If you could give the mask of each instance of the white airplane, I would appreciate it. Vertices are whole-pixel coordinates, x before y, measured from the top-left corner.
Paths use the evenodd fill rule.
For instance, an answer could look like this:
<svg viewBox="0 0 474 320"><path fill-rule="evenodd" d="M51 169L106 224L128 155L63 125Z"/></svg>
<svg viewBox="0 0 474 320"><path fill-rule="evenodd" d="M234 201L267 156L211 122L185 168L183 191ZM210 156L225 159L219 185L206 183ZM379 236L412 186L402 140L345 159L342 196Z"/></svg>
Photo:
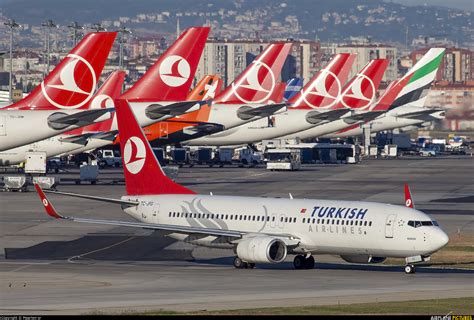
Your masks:
<svg viewBox="0 0 474 320"><path fill-rule="evenodd" d="M70 131L41 140L36 142L11 149L0 151L0 166L7 166L20 164L25 161L27 152L45 152L48 158L72 151L83 147L87 144L89 136L96 132L96 128L100 128L102 122ZM114 100L120 97L125 75L125 71L114 71L97 92L89 103L88 109L92 110L101 109L112 109L114 106Z"/></svg>
<svg viewBox="0 0 474 320"><path fill-rule="evenodd" d="M116 36L116 32L101 32L87 34L81 41L44 80L41 84L34 89L28 96L12 105L0 109L0 151L3 151L48 138L73 129L110 118L110 113L108 109L102 109L88 110L89 103L93 96L98 80Z"/></svg>
<svg viewBox="0 0 474 320"><path fill-rule="evenodd" d="M445 48L431 48L393 87L394 91L386 102L382 100L378 104L385 104L389 106L389 110L369 122L365 124L370 126L372 133L410 126L423 124L435 120L444 118L445 114L445 110L443 109L424 106L428 93L435 78L439 67L443 59ZM360 122L337 132L333 132L325 136L330 138L363 135L363 129Z"/></svg>
<svg viewBox="0 0 474 320"><path fill-rule="evenodd" d="M127 195L115 199L59 192L55 193L102 201L121 205L124 211L139 222L88 219L61 215L56 211L39 186L35 186L46 212L53 218L76 222L142 228L167 231L170 237L203 246L234 249L236 253L234 264L235 268L254 267L256 263L278 263L284 261L288 254L296 254L293 265L298 269L315 267L313 254L336 254L351 262L372 263L381 262L387 257L406 258L405 273L415 272L414 262L428 261L429 256L447 244L448 237L434 220L421 211L406 207L372 202L355 201L311 200L232 196L200 195L166 177L144 134L125 100L117 100L115 104L120 135Z"/></svg>
<svg viewBox="0 0 474 320"><path fill-rule="evenodd" d="M188 141L182 144L197 146L211 145L212 146L222 146L246 144L274 138L312 128L318 120L313 119L313 114L318 118L322 112L318 110L330 109L336 102L342 90L342 86L346 81L354 60L355 56L346 53L336 55L326 67L320 71L306 84L302 90L295 95L287 103L292 106L284 112L277 114L272 117L271 125L269 125L269 119L264 118L230 129L217 133Z"/></svg>

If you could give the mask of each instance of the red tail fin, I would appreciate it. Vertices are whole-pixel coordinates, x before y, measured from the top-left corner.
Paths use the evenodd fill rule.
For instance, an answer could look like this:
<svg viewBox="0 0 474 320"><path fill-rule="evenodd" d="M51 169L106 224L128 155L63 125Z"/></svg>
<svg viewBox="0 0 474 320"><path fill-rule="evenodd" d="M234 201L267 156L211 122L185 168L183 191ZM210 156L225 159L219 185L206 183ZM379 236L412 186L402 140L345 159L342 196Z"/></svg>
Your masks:
<svg viewBox="0 0 474 320"><path fill-rule="evenodd" d="M145 136L126 100L120 99L116 99L115 104L119 133L121 138L120 143L126 186L127 195L175 194L193 194L196 193L174 182L164 174L159 163L154 154Z"/></svg>
<svg viewBox="0 0 474 320"><path fill-rule="evenodd" d="M283 101L285 89L286 89L286 82L279 82L276 87L272 94L268 100L267 103L280 103Z"/></svg>
<svg viewBox="0 0 474 320"><path fill-rule="evenodd" d="M387 59L374 59L369 62L356 76L354 76L344 88L341 98L335 108L363 109L367 109L371 107L376 97L377 90L380 84L381 80L389 62Z"/></svg>
<svg viewBox="0 0 474 320"><path fill-rule="evenodd" d="M408 185L409 184L405 184L404 189L405 199L405 203L406 207L413 208L414 208L414 204L410 190L410 189Z"/></svg>
<svg viewBox="0 0 474 320"><path fill-rule="evenodd" d="M214 99L220 92L222 88L222 81L220 77L216 75L205 75L199 82L196 86L188 95L186 100L195 100L193 101L200 100L205 101Z"/></svg>
<svg viewBox="0 0 474 320"><path fill-rule="evenodd" d="M240 75L214 100L220 103L238 104L243 103L266 103L271 96L279 81L281 70L291 47L291 43L277 43L269 45Z"/></svg>
<svg viewBox="0 0 474 320"><path fill-rule="evenodd" d="M305 85L301 91L293 96L289 101L293 106L292 108L305 109L324 107L328 108L336 104L342 92L342 88L347 79L353 63L355 59L355 55L347 53L342 53L334 56L334 58L329 62L325 68L320 71Z"/></svg>
<svg viewBox="0 0 474 320"><path fill-rule="evenodd" d="M95 107L106 108L114 108L115 99L117 99L120 97L125 76L125 71L118 70L118 71L113 72L100 88L91 103L91 110ZM110 131L112 124L115 119L116 115L114 113L111 118L104 121L98 123L92 124L83 128L83 132L106 132ZM97 101L96 105L93 104Z"/></svg>
<svg viewBox="0 0 474 320"><path fill-rule="evenodd" d="M66 109L86 109L90 100L94 94L98 80L106 62L108 55L116 36L117 32L101 32L99 33L90 33L83 38L76 46L49 74L40 85L35 88L27 97L8 107L7 109L28 109L43 110Z"/></svg>
<svg viewBox="0 0 474 320"><path fill-rule="evenodd" d="M210 28L208 27L193 27L184 31L171 47L168 48L158 60L134 86L122 95L122 99L130 101L184 101L192 83L199 61L205 45Z"/></svg>

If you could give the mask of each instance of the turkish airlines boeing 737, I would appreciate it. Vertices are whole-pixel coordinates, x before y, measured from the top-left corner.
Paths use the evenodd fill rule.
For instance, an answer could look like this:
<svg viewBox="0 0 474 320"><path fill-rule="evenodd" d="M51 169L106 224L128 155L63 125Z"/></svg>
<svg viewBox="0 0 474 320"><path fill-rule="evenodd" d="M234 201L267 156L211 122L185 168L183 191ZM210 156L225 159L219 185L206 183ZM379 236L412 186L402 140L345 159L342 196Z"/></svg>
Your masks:
<svg viewBox="0 0 474 320"><path fill-rule="evenodd" d="M293 265L298 269L314 267L313 254L327 253L341 255L346 261L368 263L382 262L387 257L406 258L405 272L412 273L416 270L412 263L427 261L432 254L447 244L448 237L436 222L423 212L407 207L372 202L354 201L312 200L231 196L199 195L165 176L161 167L126 101L118 99L115 104L120 136L127 195L119 199L55 192L61 194L108 202L121 205L125 212L139 222L88 219L63 216L56 211L39 186L35 186L46 212L54 218L86 223L133 227L168 231L170 237L203 246L235 249L236 255L234 262L235 268L254 267L256 263L278 263L284 261L288 254L296 254Z"/></svg>

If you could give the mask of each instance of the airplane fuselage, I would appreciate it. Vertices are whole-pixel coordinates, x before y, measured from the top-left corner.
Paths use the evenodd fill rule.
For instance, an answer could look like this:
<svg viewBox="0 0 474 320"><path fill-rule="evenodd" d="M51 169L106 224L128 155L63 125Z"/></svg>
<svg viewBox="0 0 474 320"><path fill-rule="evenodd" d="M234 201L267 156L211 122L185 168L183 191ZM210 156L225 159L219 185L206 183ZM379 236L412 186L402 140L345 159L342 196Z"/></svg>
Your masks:
<svg viewBox="0 0 474 320"><path fill-rule="evenodd" d="M446 244L448 239L445 233L436 225L412 227L408 221L419 221L432 222L431 218L420 211L402 206L369 202L291 199L201 195L165 195L161 196L123 196L122 200L132 200L141 202L138 206L125 208L125 212L141 222L241 231L248 234L273 236L277 238L283 235L290 235L297 240L297 245L292 248L292 252L310 252L314 254L327 253L341 255L367 255L381 257L393 257L428 256ZM197 236L174 233L168 235L176 239L210 247L233 248L236 243L228 239L211 236Z"/></svg>

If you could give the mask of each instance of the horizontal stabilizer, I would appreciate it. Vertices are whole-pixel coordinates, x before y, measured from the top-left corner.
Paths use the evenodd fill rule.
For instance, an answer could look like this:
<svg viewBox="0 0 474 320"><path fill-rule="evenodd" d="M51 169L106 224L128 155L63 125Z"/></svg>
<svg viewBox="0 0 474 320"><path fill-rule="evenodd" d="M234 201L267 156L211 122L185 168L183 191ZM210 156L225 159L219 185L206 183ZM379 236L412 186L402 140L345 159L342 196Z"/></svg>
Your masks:
<svg viewBox="0 0 474 320"><path fill-rule="evenodd" d="M62 130L70 126L75 125L79 127L106 120L110 118L113 108L109 109L97 109L80 111L80 112L72 114L67 114L60 112L54 113L48 117L48 125L53 129L58 130Z"/></svg>
<svg viewBox="0 0 474 320"><path fill-rule="evenodd" d="M237 112L238 117L243 120L249 120L255 117L261 118L270 116L274 114L286 111L287 107L286 103L281 103L277 104L271 104L265 105L258 107L253 108L248 106L242 106Z"/></svg>
<svg viewBox="0 0 474 320"><path fill-rule="evenodd" d="M199 133L204 133L209 135L215 133L223 131L225 129L223 125L215 123L210 123L202 122L204 123L199 123L195 126L189 127L183 129L183 132L192 134Z"/></svg>
<svg viewBox="0 0 474 320"><path fill-rule="evenodd" d="M90 137L94 134L92 133L86 133L84 134L76 135L72 135L67 137L61 138L61 142L73 143L82 145L86 145L89 137Z"/></svg>
<svg viewBox="0 0 474 320"><path fill-rule="evenodd" d="M322 112L314 110L307 113L306 116L306 121L311 124L320 124L323 122L330 122L338 120L349 111L346 109L332 109L334 110L330 110Z"/></svg>
<svg viewBox="0 0 474 320"><path fill-rule="evenodd" d="M182 115L186 113L192 112L200 109L200 107L207 103L204 101L184 101L182 102L178 102L167 105L153 104L147 107L145 111L146 116L151 119L159 119L166 116L178 116Z"/></svg>
<svg viewBox="0 0 474 320"><path fill-rule="evenodd" d="M118 133L118 130L112 130L114 131L103 132L99 132L94 134L91 138L95 139L112 141L115 139Z"/></svg>
<svg viewBox="0 0 474 320"><path fill-rule="evenodd" d="M408 113L406 114L399 115L398 117L412 119L418 119L423 120L427 117L425 116L429 116L435 113L445 111L445 109L439 108L426 108L426 109Z"/></svg>
<svg viewBox="0 0 474 320"><path fill-rule="evenodd" d="M92 200L105 202L122 205L123 206L136 206L140 203L137 201L133 201L117 199L100 197L87 195L73 193L54 191L48 190L44 190L45 193L51 193L81 198Z"/></svg>

